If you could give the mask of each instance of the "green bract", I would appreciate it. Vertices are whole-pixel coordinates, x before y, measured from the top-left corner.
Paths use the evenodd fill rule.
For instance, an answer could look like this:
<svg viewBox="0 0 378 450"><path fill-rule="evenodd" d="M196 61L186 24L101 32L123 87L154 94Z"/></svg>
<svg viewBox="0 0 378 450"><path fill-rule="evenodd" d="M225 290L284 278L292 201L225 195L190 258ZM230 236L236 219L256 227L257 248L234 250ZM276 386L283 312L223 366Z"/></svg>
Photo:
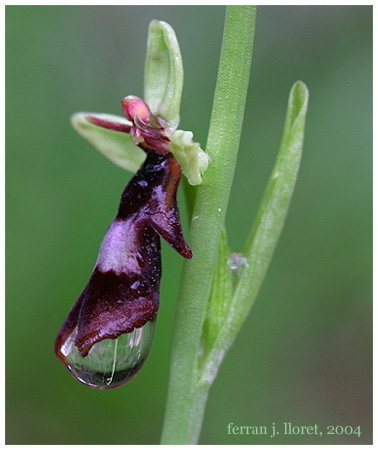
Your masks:
<svg viewBox="0 0 378 450"><path fill-rule="evenodd" d="M200 381L211 383L215 376L225 354L233 342L249 312L256 298L267 271L287 214L295 185L301 159L308 99L308 90L304 83L299 81L294 84L290 92L284 129L281 144L276 163L262 199L257 215L243 251L244 267L238 278L234 291L230 286L230 273L231 267L227 267L229 253L224 230L219 245L219 253L212 285L202 337L204 350L204 354L200 361Z"/></svg>

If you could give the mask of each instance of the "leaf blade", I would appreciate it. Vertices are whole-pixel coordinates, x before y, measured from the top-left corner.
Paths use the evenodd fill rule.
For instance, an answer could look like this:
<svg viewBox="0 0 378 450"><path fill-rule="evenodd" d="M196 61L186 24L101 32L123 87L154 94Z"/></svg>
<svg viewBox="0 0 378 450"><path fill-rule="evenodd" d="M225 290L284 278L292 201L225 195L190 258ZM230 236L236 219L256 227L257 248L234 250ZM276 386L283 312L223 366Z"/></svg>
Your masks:
<svg viewBox="0 0 378 450"><path fill-rule="evenodd" d="M264 194L253 226L243 252L247 259L248 265L241 277L235 293L233 304L242 306L236 307L233 328L240 329L256 298L265 276L283 227L296 182L302 154L305 124L309 94L306 85L299 80L293 86L290 92L283 134L277 159Z"/></svg>
<svg viewBox="0 0 378 450"><path fill-rule="evenodd" d="M242 271L231 302L228 307L227 319L219 330L218 335L202 367L200 383L212 382L222 361L224 356L236 337L256 298L266 273L276 245L278 241L289 206L296 180L301 158L304 134L305 119L308 101L308 92L306 86L298 81L291 90L289 100L283 135L277 160L261 202L255 221L243 252L247 262Z"/></svg>

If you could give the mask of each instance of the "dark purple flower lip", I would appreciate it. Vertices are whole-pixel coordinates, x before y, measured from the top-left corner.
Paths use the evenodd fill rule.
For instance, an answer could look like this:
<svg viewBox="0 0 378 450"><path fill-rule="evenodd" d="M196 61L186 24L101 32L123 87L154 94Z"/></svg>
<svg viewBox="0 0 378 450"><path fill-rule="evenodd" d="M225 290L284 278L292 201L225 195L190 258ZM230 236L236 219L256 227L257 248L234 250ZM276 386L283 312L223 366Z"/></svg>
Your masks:
<svg viewBox="0 0 378 450"><path fill-rule="evenodd" d="M181 170L180 165L169 150L169 139L164 127L164 121L152 115L147 105L139 98L130 96L123 100L122 104L126 117L132 122L131 126L111 122L89 115L87 119L98 126L129 134L147 154L144 164L128 183L122 194L118 211L103 240L95 267L87 284L70 311L57 336L55 343L55 354L67 365L66 358L62 350L67 339L75 332L75 344L81 356L85 357L93 345L105 339L116 339L121 335L142 327L148 322L155 320L159 305L159 289L161 273L160 236L180 254L189 260L193 255L183 236L177 201L177 192L181 178Z"/></svg>

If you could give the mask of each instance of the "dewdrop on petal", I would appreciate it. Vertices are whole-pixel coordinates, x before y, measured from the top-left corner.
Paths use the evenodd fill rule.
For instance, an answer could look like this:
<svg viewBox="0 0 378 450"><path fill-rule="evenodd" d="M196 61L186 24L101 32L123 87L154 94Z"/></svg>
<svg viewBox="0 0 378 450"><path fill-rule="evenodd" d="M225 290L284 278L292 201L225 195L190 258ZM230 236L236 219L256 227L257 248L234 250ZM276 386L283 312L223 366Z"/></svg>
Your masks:
<svg viewBox="0 0 378 450"><path fill-rule="evenodd" d="M133 332L122 335L116 339L105 339L93 345L87 356L83 357L74 343L77 331L76 329L69 337L61 348L61 358L72 375L81 382L91 387L99 389L111 389L121 386L134 378L141 369L150 351L153 339L155 326L155 321L150 321L140 328L135 328Z"/></svg>

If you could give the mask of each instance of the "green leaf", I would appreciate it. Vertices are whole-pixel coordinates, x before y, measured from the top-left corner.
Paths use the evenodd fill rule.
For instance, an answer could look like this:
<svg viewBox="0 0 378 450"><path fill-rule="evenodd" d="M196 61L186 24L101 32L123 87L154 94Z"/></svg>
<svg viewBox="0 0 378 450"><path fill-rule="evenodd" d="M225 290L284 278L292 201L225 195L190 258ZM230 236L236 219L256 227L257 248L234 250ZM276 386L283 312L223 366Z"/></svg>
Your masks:
<svg viewBox="0 0 378 450"><path fill-rule="evenodd" d="M144 99L149 106L152 113L161 117L173 128L177 127L179 123L179 115L181 98L183 83L183 67L180 49L174 31L170 25L162 21L153 20L149 27L145 68L145 76Z"/></svg>
<svg viewBox="0 0 378 450"><path fill-rule="evenodd" d="M282 229L295 185L301 158L308 98L308 91L303 82L296 82L290 93L284 131L277 160L266 189L247 243L242 254L246 261L242 271L231 302L228 308L228 314L206 359L202 364L201 383L211 382L214 378L225 354L235 339L256 298L267 270Z"/></svg>
<svg viewBox="0 0 378 450"><path fill-rule="evenodd" d="M237 333L250 310L256 298L266 273L284 224L294 189L300 164L304 137L305 121L308 103L308 91L306 85L299 80L293 86L290 93L282 140L276 163L271 175L260 205L256 218L243 252L248 261L248 265L243 272L234 295L235 315L232 320L233 333Z"/></svg>
<svg viewBox="0 0 378 450"><path fill-rule="evenodd" d="M202 340L201 344L202 350L202 360L205 361L212 348L227 317L233 293L232 276L229 264L230 256L230 251L227 242L226 230L223 229L220 242L218 256L213 278L203 329Z"/></svg>
<svg viewBox="0 0 378 450"><path fill-rule="evenodd" d="M144 161L146 157L145 153L133 143L129 134L111 130L95 125L86 119L87 115L95 116L116 123L122 123L128 125L133 125L127 119L115 115L79 112L75 114L71 117L71 122L74 128L98 150L113 162L124 169L132 172L136 172Z"/></svg>

